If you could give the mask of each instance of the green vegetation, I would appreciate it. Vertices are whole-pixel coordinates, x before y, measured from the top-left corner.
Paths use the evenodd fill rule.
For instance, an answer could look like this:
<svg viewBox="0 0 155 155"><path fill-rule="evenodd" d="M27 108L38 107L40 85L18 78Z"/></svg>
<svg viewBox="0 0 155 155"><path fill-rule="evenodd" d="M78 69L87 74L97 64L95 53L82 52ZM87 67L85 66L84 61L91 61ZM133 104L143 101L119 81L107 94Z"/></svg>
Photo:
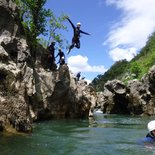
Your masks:
<svg viewBox="0 0 155 155"><path fill-rule="evenodd" d="M97 91L102 91L103 89L104 84L109 80L112 80L116 78L116 74L117 75L117 79L121 79L121 78L124 74L124 73L128 67L128 62L125 60L121 60L123 61L119 61L112 65L110 69L106 72L105 71L104 75L98 75L92 82L93 86L95 87Z"/></svg>
<svg viewBox="0 0 155 155"><path fill-rule="evenodd" d="M47 0L16 0L16 2L20 8L20 16L23 22L24 27L29 30L32 38L34 39L41 34L43 34L45 35L47 30L46 29L46 25L47 21L46 18L50 17L51 13L50 10L48 10L42 7L45 5L46 1Z"/></svg>
<svg viewBox="0 0 155 155"><path fill-rule="evenodd" d="M117 62L113 65L111 67L108 71L103 74L105 75L98 75L92 82L92 84L97 91L103 91L104 84L109 80L117 79L123 81L123 82L127 82L127 81L135 78L137 79L141 79L144 74L148 72L149 68L155 64L155 33L153 33L148 39L148 40L144 48L142 48L138 55L133 58L130 62L128 62L125 60L119 61Z"/></svg>
<svg viewBox="0 0 155 155"><path fill-rule="evenodd" d="M66 18L66 16L65 15L61 15L61 16L57 18L51 10L44 8L44 6L47 0L14 0L18 6L20 11L20 18L26 34L28 38L28 40L32 46L31 49L32 55L35 59L36 46L38 41L44 45L44 47L47 47L51 41L52 40L54 40L58 42L61 47L64 43L62 44L65 40L61 34L58 30L66 30L66 28L63 24L63 22ZM40 37L41 36L47 36L47 38L46 40Z"/></svg>
<svg viewBox="0 0 155 155"><path fill-rule="evenodd" d="M31 54L35 62L36 48L36 46L38 41L46 48L52 40L54 40L58 42L60 47L64 49L66 41L61 34L62 34L62 30L66 30L67 29L63 24L66 18L66 15L61 15L60 17L56 17L51 10L44 8L44 6L47 0L14 0L18 6L20 10L20 18L22 22L24 29L28 39L31 50ZM103 75L98 75L92 82L92 84L97 91L103 91L103 87L105 83L109 80L118 79L127 82L128 80L136 78L139 79L147 72L151 66L155 64L155 33L153 33L148 39L148 40L145 47L140 51L138 55L133 58L129 63L125 60L123 60L119 61L112 65L110 69ZM47 36L47 39L42 38L39 36Z"/></svg>

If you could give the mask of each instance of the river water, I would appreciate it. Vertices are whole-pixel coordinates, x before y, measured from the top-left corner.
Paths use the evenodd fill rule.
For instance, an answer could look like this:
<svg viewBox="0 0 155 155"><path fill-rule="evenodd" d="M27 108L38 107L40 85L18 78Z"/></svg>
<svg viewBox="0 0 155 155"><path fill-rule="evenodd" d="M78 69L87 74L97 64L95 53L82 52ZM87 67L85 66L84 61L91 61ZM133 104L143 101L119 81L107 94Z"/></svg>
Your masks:
<svg viewBox="0 0 155 155"><path fill-rule="evenodd" d="M149 149L144 147L137 143L137 142L146 135L147 131L146 125L152 118L146 118L126 116L116 115L109 115L97 114L90 120L70 120L66 119L62 120L53 120L34 124L33 134L29 135L22 135L4 134L0 133L0 155L147 155L151 155L155 154L155 149Z"/></svg>

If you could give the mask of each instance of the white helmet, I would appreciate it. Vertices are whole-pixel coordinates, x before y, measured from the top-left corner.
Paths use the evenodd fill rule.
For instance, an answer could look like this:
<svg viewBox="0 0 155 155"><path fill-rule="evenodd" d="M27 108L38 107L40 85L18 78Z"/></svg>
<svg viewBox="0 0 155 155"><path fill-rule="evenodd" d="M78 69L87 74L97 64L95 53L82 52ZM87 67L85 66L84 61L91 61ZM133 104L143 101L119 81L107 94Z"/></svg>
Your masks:
<svg viewBox="0 0 155 155"><path fill-rule="evenodd" d="M155 130L155 120L151 121L150 121L147 126L149 131L150 132L154 130Z"/></svg>
<svg viewBox="0 0 155 155"><path fill-rule="evenodd" d="M54 44L54 46L56 42L53 40L52 40L51 44Z"/></svg>
<svg viewBox="0 0 155 155"><path fill-rule="evenodd" d="M77 24L77 27L80 27L81 25L81 23L79 21Z"/></svg>

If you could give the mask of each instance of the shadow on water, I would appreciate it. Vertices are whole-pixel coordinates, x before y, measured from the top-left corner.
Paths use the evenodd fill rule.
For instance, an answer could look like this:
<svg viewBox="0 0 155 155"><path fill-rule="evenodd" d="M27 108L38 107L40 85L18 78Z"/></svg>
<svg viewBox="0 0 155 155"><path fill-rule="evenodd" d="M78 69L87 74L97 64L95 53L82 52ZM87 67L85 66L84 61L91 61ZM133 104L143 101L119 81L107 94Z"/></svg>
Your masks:
<svg viewBox="0 0 155 155"><path fill-rule="evenodd" d="M137 144L137 140L144 137L146 135L147 131L146 127L147 123L151 118L146 118L126 116L116 115L110 115L96 114L94 117L88 120L55 120L38 123L34 124L34 129L33 134L28 136L12 135L5 135L1 134L1 138L0 145L1 155L63 155L95 155L93 154L102 155L132 155L155 154L155 150L150 150L143 147Z"/></svg>

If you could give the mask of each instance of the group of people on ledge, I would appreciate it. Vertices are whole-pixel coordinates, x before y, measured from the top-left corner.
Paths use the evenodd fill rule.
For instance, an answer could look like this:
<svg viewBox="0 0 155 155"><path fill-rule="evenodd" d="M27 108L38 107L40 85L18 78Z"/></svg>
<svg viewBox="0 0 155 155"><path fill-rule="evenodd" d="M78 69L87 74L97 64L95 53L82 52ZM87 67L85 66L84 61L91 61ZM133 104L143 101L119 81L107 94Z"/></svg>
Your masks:
<svg viewBox="0 0 155 155"><path fill-rule="evenodd" d="M65 55L63 51L62 51L60 47L58 50L59 51L56 57L55 56L55 46L56 42L54 41L53 40L48 48L49 54L48 58L49 56L49 62L51 67L50 68L51 70L55 70L57 67L58 62L61 65L65 64ZM79 49L80 47L80 33L87 34L85 35L90 35L90 34L81 30L80 31L81 24L79 21L76 26L73 24L71 20L67 17L66 18L69 22L71 25L73 29L73 33L72 42L68 49L67 54L69 54L72 48L73 49L75 47ZM59 62L58 60L57 65L55 59L58 57L59 55Z"/></svg>
<svg viewBox="0 0 155 155"><path fill-rule="evenodd" d="M55 57L55 46L56 42L54 41L53 40L48 48L49 53L48 58L50 66L51 71L52 70L54 70L58 67L57 66L58 63L61 65L65 64L65 55L63 51L62 52L61 48L58 49L58 53ZM59 55L59 60L56 64L56 59Z"/></svg>

